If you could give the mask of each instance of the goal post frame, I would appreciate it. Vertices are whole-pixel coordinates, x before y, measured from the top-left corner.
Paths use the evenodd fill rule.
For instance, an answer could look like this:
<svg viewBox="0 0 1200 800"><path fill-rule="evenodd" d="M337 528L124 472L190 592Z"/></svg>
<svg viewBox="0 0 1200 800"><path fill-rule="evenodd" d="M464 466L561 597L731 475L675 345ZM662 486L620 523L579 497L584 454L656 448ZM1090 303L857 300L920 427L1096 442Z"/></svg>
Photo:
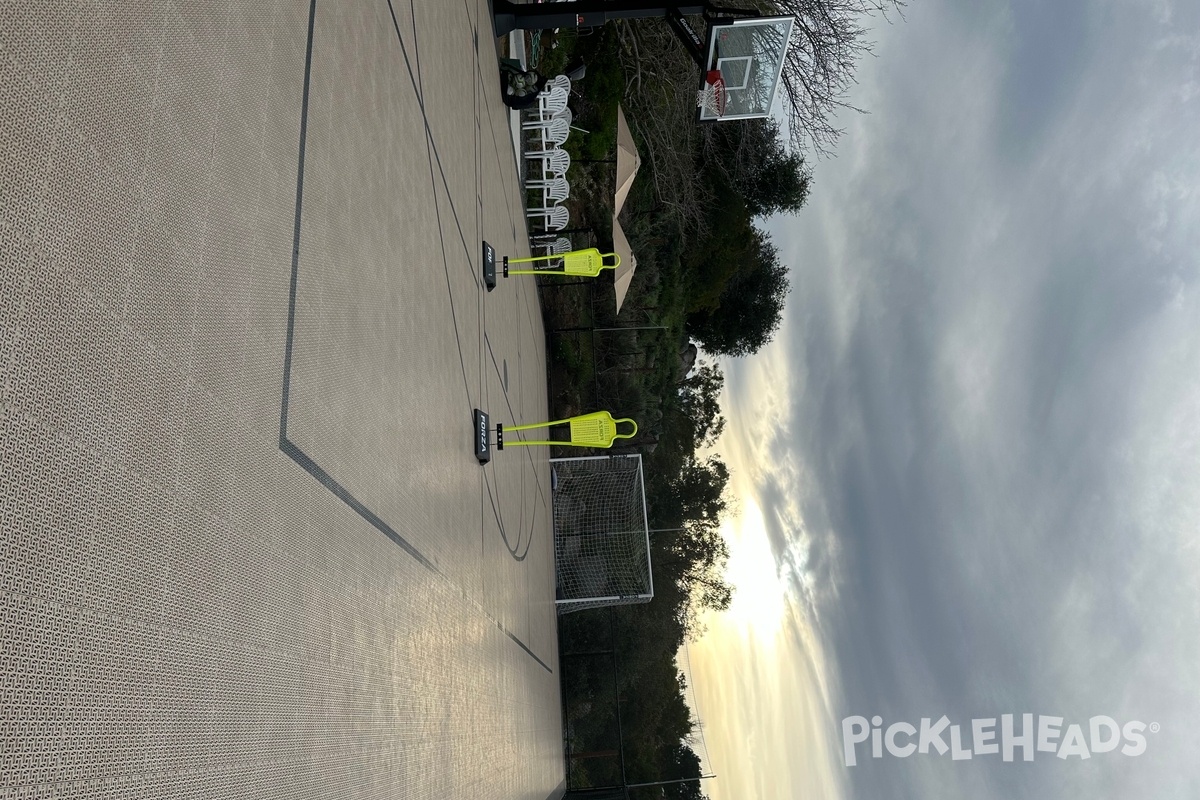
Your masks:
<svg viewBox="0 0 1200 800"><path fill-rule="evenodd" d="M557 457L548 459L553 469L553 464L567 462L604 461L612 462L628 460L637 462L637 477L640 487L642 520L641 533L645 549L646 563L647 591L634 594L617 594L584 598L555 598L555 604L560 612L572 610L569 606L587 605L580 609L625 603L647 603L654 597L654 590L648 518L648 509L645 488L644 465L641 453L567 457ZM613 531L613 533L634 534L638 531ZM555 528L552 533L557 541L559 534Z"/></svg>

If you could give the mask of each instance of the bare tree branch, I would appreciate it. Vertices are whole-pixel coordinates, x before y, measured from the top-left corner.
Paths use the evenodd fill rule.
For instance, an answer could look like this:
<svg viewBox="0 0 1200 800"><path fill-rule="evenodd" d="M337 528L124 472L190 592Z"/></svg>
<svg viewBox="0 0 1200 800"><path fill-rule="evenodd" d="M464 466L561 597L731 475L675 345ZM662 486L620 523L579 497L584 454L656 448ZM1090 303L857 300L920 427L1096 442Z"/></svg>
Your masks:
<svg viewBox="0 0 1200 800"><path fill-rule="evenodd" d="M862 111L845 101L855 81L854 74L858 60L873 52L873 43L867 39L870 30L863 23L869 17L886 19L891 11L901 15L905 0L761 0L760 8L769 13L794 16L795 22L781 77L784 96L784 112L792 145L801 152L812 151L821 156L829 155L843 131L835 122L837 112L845 110Z"/></svg>
<svg viewBox="0 0 1200 800"><path fill-rule="evenodd" d="M695 123L696 67L662 20L648 19L618 23L619 39L626 55L621 59L628 77L624 102L628 121L638 136L641 154L648 165L661 211L678 219L687 235L702 234L706 226L706 212L712 200L711 189L702 181L695 162L696 144L701 134Z"/></svg>

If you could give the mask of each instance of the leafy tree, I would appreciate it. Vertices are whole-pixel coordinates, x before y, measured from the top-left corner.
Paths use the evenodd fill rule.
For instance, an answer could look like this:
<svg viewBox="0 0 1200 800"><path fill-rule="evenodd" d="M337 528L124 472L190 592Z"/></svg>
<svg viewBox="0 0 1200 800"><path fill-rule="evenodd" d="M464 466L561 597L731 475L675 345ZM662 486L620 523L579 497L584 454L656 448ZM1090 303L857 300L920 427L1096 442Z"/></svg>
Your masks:
<svg viewBox="0 0 1200 800"><path fill-rule="evenodd" d="M733 588L724 578L724 571L728 561L729 551L724 539L716 529L689 525L687 538L692 539L691 546L701 552L701 557L688 563L687 569L681 573L679 580L697 604L693 607L689 604L688 612L707 610L719 611L728 609L732 599ZM690 630L694 621L689 618L686 628Z"/></svg>
<svg viewBox="0 0 1200 800"><path fill-rule="evenodd" d="M705 129L707 133L704 156L706 166L711 170L719 170L743 201L751 216L764 216L779 213L799 211L808 198L811 170L799 151L789 150L779 124L773 117L715 126Z"/></svg>
<svg viewBox="0 0 1200 800"><path fill-rule="evenodd" d="M720 515L728 508L724 493L729 477L728 468L719 457L713 456L700 460L691 455L685 461L671 485L672 500L677 504L679 518L707 527L719 525Z"/></svg>
<svg viewBox="0 0 1200 800"><path fill-rule="evenodd" d="M701 774L701 761L691 747L684 743L678 743L668 748L665 760L668 764L663 774L681 778L694 777L699 778ZM700 800L705 797L702 791L702 785L699 780L685 783L671 784L662 787L662 797L674 800Z"/></svg>
<svg viewBox="0 0 1200 800"><path fill-rule="evenodd" d="M752 234L753 258L724 285L715 308L700 309L688 315L687 330L711 353L734 356L743 356L755 353L772 338L779 325L789 287L786 266L780 263L778 253L768 235L755 229Z"/></svg>
<svg viewBox="0 0 1200 800"><path fill-rule="evenodd" d="M681 591L682 596L675 615L686 636L698 632L697 619L702 609L721 610L728 608L732 598L732 587L723 577L729 554L728 547L719 529L721 517L728 507L725 492L730 473L724 462L715 456L702 460L689 456L672 484L671 499L680 518L685 521L681 529L662 541L663 571L672 578Z"/></svg>
<svg viewBox="0 0 1200 800"><path fill-rule="evenodd" d="M742 158L736 184L751 213L756 216L798 211L807 200L811 173L804 159L799 153L786 148L777 122L771 118L764 120L755 120L747 129L748 152Z"/></svg>
<svg viewBox="0 0 1200 800"><path fill-rule="evenodd" d="M726 420L721 414L719 400L724 381L724 376L717 363L701 363L679 386L680 409L692 431L693 450L712 445L723 431Z"/></svg>
<svg viewBox="0 0 1200 800"><path fill-rule="evenodd" d="M707 232L699 243L691 249L687 259L688 285L688 311L693 312L702 309L715 309L726 286L739 270L743 270L756 257L755 230L751 214L740 194L721 173L712 173L712 183L718 187L714 204L709 211Z"/></svg>

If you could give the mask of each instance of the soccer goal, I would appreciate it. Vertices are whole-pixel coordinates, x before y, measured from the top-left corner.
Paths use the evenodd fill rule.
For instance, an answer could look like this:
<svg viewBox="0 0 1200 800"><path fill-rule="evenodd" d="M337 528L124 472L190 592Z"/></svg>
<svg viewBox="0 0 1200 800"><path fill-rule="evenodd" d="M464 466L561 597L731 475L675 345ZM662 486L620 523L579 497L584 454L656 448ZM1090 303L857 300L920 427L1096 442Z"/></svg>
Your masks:
<svg viewBox="0 0 1200 800"><path fill-rule="evenodd" d="M557 607L560 614L603 606L645 603L653 597L649 536L641 455L599 456L551 459L553 478L553 518L557 587Z"/></svg>

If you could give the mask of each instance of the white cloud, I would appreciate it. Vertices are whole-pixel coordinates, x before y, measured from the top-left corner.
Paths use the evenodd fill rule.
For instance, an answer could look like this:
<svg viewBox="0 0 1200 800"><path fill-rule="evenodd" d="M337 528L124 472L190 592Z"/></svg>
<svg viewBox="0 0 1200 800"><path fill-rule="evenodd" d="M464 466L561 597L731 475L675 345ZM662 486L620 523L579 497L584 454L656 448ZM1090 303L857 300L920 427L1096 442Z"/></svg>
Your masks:
<svg viewBox="0 0 1200 800"><path fill-rule="evenodd" d="M1087 713L1158 714L1177 723L1200 710L1192 688L1200 682L1200 646L1184 632L1200 627L1200 304L1200 239L1197 46L1135 8L1077 6L1036 13L1079 14L1071 50L1038 54L1028 5L999 5L979 19L949 4L911 7L907 22L883 30L879 58L864 65L859 103L872 115L852 118L837 161L818 164L811 204L797 220L772 220L771 229L792 268L793 291L778 342L736 371L731 439L766 523L793 536L775 548L804 603L797 607L820 645L841 625L837 650L823 648L838 691L860 692L851 701L955 704L1056 703ZM861 782L859 797L875 797L880 786L905 787L914 797L1011 796L1017 783L1046 797L1113 786L1117 767L1091 766L1090 771L1005 773L925 763ZM1184 738L1124 771L1138 776L1141 796L1183 796ZM1041 74L1015 61L1032 50L1059 74ZM1170 9L1175 30L1196 11L1178 3Z"/></svg>
<svg viewBox="0 0 1200 800"><path fill-rule="evenodd" d="M823 694L823 652L799 647L784 629L777 630L770 642L748 630L734 618L714 616L707 621L709 632L690 649L699 710L705 725L705 735L717 779L703 787L712 800L791 800L796 797L845 798L845 778L838 761L837 723Z"/></svg>

